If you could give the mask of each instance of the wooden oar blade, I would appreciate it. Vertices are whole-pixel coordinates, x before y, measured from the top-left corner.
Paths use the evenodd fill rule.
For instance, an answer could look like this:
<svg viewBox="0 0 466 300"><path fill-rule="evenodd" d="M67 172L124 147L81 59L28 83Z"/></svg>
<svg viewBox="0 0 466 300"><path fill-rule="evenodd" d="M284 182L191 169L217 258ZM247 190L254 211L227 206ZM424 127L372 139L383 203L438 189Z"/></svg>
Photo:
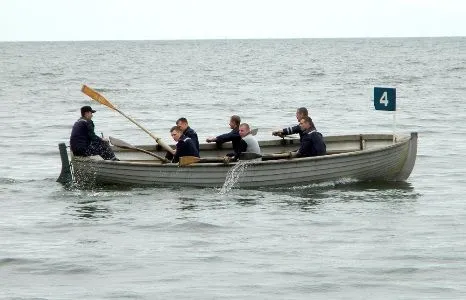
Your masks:
<svg viewBox="0 0 466 300"><path fill-rule="evenodd" d="M103 96L99 93L91 88L85 85L83 85L81 91L85 94L92 98L94 100L112 109L116 110L116 109L113 104L109 101Z"/></svg>
<svg viewBox="0 0 466 300"><path fill-rule="evenodd" d="M109 136L109 140L112 145L122 148L134 149L135 147L128 143L116 138Z"/></svg>
<svg viewBox="0 0 466 300"><path fill-rule="evenodd" d="M199 157L191 156L181 156L179 160L179 166L185 166L190 165L194 163L196 163L200 161L200 159Z"/></svg>
<svg viewBox="0 0 466 300"><path fill-rule="evenodd" d="M147 133L165 150L171 153L173 152L173 149L166 144L159 138L155 136L149 131L133 119L125 114L117 108L109 101L103 96L99 93L91 88L85 85L83 85L81 91L96 101L118 112L136 125Z"/></svg>

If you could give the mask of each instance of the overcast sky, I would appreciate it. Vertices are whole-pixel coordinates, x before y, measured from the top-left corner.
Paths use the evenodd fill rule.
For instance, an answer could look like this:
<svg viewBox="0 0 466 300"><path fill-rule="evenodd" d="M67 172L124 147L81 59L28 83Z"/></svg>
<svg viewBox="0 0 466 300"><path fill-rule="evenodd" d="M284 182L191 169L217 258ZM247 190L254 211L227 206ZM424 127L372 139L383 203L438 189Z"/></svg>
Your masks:
<svg viewBox="0 0 466 300"><path fill-rule="evenodd" d="M354 37L397 37L432 36L466 36L466 0L293 0L133 0L0 0L0 41L48 41L91 40L137 40L253 38L309 38Z"/></svg>

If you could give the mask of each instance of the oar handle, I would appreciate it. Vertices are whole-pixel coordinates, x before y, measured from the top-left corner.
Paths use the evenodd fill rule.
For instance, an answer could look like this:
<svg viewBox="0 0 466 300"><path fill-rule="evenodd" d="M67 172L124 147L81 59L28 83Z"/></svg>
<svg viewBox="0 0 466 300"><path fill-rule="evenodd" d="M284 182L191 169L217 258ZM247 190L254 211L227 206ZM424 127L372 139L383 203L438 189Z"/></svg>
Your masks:
<svg viewBox="0 0 466 300"><path fill-rule="evenodd" d="M138 151L142 152L155 157L162 161L162 162L169 163L170 161L168 159L161 156L155 153L148 151L144 149L138 148L135 147L134 149Z"/></svg>
<svg viewBox="0 0 466 300"><path fill-rule="evenodd" d="M173 153L174 150L166 144L165 144L161 138L157 137L154 135L148 130L141 125L129 116L127 115L123 112L118 109L119 108L114 107L115 110L132 122L137 126L148 134L165 150L171 153Z"/></svg>
<svg viewBox="0 0 466 300"><path fill-rule="evenodd" d="M116 138L109 136L109 139L110 143L117 147L139 151L155 157L162 161L163 162L170 162L168 159L161 156L157 154L144 149L138 148L134 146Z"/></svg>

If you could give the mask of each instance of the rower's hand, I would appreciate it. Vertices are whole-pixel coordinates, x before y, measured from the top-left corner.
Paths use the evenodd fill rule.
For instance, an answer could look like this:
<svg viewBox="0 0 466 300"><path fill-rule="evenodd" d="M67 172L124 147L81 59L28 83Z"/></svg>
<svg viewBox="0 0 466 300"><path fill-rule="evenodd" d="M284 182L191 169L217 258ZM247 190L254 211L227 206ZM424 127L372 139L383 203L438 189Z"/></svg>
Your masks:
<svg viewBox="0 0 466 300"><path fill-rule="evenodd" d="M214 142L215 141L215 137L208 137L206 140L206 142L211 143L209 142Z"/></svg>
<svg viewBox="0 0 466 300"><path fill-rule="evenodd" d="M284 137L284 135L282 131L280 130L276 130L278 131L273 131L272 134L274 136L278 136L282 138Z"/></svg>

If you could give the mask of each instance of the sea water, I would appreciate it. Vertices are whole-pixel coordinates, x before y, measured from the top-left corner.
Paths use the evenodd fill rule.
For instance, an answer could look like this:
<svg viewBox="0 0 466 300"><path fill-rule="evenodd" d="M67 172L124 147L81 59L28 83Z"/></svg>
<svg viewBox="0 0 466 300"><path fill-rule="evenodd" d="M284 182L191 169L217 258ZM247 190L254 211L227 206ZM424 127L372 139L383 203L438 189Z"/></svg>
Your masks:
<svg viewBox="0 0 466 300"><path fill-rule="evenodd" d="M466 297L465 192L465 118L466 38L391 38L384 39L209 40L205 41L128 41L0 43L0 299L398 299L462 299ZM396 132L400 133L419 132L418 160L407 182L393 183L328 182L316 185L242 189L235 185L223 189L176 186L154 187L97 186L89 189L67 188L56 182L61 167L57 143L67 142L81 105L90 105L98 111L93 115L97 133L116 137L134 145L153 144L153 139L118 113L98 104L79 91L83 83L97 89L121 110L167 142L172 142L168 131L179 117L186 117L202 140L229 131L228 123L230 115L237 114L254 128L259 128L258 140L271 139L273 130L296 124L295 113L297 107L306 106L318 129L323 135L393 132L394 113L373 110L372 94L374 85L397 88Z"/></svg>

